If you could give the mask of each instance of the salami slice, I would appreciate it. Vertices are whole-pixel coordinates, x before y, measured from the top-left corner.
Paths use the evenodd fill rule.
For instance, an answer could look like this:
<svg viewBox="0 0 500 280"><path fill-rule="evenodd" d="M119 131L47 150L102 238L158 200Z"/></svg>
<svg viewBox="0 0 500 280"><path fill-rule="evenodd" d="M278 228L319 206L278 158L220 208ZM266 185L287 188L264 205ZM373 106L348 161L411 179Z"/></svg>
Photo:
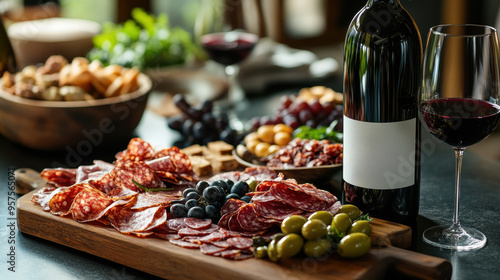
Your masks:
<svg viewBox="0 0 500 280"><path fill-rule="evenodd" d="M80 166L77 168L76 179L76 183L82 182L89 179L94 180L98 180L100 179L106 174L114 168L114 165L100 160L96 160L93 165L84 165Z"/></svg>
<svg viewBox="0 0 500 280"><path fill-rule="evenodd" d="M181 236L177 234L173 234L165 233L154 232L155 235L162 239L169 240L177 239L181 239Z"/></svg>
<svg viewBox="0 0 500 280"><path fill-rule="evenodd" d="M306 211L311 212L316 211L323 210L327 208L327 203L315 196L310 195L310 192L306 192L300 188L299 184L295 184L288 182L281 181L283 182L276 182L270 191L277 199L284 203L296 208Z"/></svg>
<svg viewBox="0 0 500 280"><path fill-rule="evenodd" d="M212 224L212 220L210 219L202 219L190 218L186 218L184 221L185 225L190 228L193 229L198 230L202 230L206 229L211 228Z"/></svg>
<svg viewBox="0 0 500 280"><path fill-rule="evenodd" d="M215 254L223 251L227 249L225 248L216 246L212 244L207 243L203 243L202 245L201 243L200 249L201 253L208 255L215 255Z"/></svg>
<svg viewBox="0 0 500 280"><path fill-rule="evenodd" d="M49 203L50 200L54 195L63 190L67 188L65 187L58 188L54 186L44 186L34 193L31 199L32 202L40 205L44 211L48 211L50 210Z"/></svg>
<svg viewBox="0 0 500 280"><path fill-rule="evenodd" d="M170 155L162 157L156 158L152 160L146 161L146 165L147 164L155 171L157 171L176 172L177 168L177 167L171 160L171 159Z"/></svg>
<svg viewBox="0 0 500 280"><path fill-rule="evenodd" d="M122 233L141 232L147 229L154 221L156 213L163 206L158 206L145 209L137 210L133 210L129 208L120 206L116 206L111 209L108 213L108 218L112 226L117 230Z"/></svg>
<svg viewBox="0 0 500 280"><path fill-rule="evenodd" d="M77 171L76 169L58 168L47 168L43 170L42 171L40 175L41 178L48 182L53 183L59 186L70 186L76 183L76 179Z"/></svg>
<svg viewBox="0 0 500 280"><path fill-rule="evenodd" d="M156 177L154 172L146 163L142 162L133 162L128 164L116 167L109 173L111 181L109 178L105 177L106 183L110 186L104 189L112 189L117 186L121 186L129 189L136 192L142 192L144 191L135 184L134 181L146 188L153 189L165 188L164 184L160 179Z"/></svg>
<svg viewBox="0 0 500 280"><path fill-rule="evenodd" d="M129 143L126 150L117 154L115 158L121 162L132 161L143 161L152 158L154 154L154 150L151 145L140 138L133 138Z"/></svg>
<svg viewBox="0 0 500 280"><path fill-rule="evenodd" d="M196 249L200 248L200 244L194 243L193 243L179 239L170 239L169 242L174 245L179 246L183 248L192 249Z"/></svg>
<svg viewBox="0 0 500 280"><path fill-rule="evenodd" d="M260 221L254 208L254 204L248 204L243 206L238 210L237 219L242 228L248 231L258 231L270 228L274 224ZM231 228L231 221L230 219L229 229L236 230L236 229Z"/></svg>
<svg viewBox="0 0 500 280"><path fill-rule="evenodd" d="M152 234L153 232L153 230L158 227L166 223L167 219L167 212L164 207L159 207L156 213L155 214L153 221L144 231L145 232L151 231Z"/></svg>
<svg viewBox="0 0 500 280"><path fill-rule="evenodd" d="M210 242L210 244L226 249L232 246L226 241L228 240L216 240L218 241L214 241Z"/></svg>
<svg viewBox="0 0 500 280"><path fill-rule="evenodd" d="M224 204L221 209L221 214L222 216L228 213L235 212L242 206L248 203L245 203L247 202L237 199L228 199Z"/></svg>
<svg viewBox="0 0 500 280"><path fill-rule="evenodd" d="M168 148L158 151L154 156L155 159L161 158L169 156L170 157L170 161L176 166L176 170L175 171L180 174L193 174L193 171L191 162L188 156L184 153L177 147L173 146L173 147Z"/></svg>
<svg viewBox="0 0 500 280"><path fill-rule="evenodd" d="M304 183L299 186L301 190L310 195L324 202L329 207L339 200L332 194L331 193L317 188L313 185L308 183Z"/></svg>
<svg viewBox="0 0 500 280"><path fill-rule="evenodd" d="M165 195L161 193L154 193L148 192L146 193L141 193L137 194L137 200L134 205L131 206L132 209L142 209L160 205L165 206L166 206L170 205L172 201L182 198L178 196Z"/></svg>
<svg viewBox="0 0 500 280"><path fill-rule="evenodd" d="M49 204L50 212L55 215L64 216L70 214L72 205L75 198L78 193L87 188L92 188L91 186L85 183L76 184L61 191L56 194L50 199Z"/></svg>
<svg viewBox="0 0 500 280"><path fill-rule="evenodd" d="M253 242L251 238L243 237L232 237L225 240L233 247L239 249L249 249L253 246Z"/></svg>
<svg viewBox="0 0 500 280"><path fill-rule="evenodd" d="M107 207L114 203L112 199L107 197L105 194L96 189L90 188L85 188L78 193L74 199L71 209L73 220L80 222L85 222L94 221L100 218L110 209ZM118 203L125 203L125 201L121 201Z"/></svg>
<svg viewBox="0 0 500 280"><path fill-rule="evenodd" d="M266 180L267 181L263 181L258 184L255 189L256 192L264 192L268 191L274 186L275 182L276 181L272 181Z"/></svg>
<svg viewBox="0 0 500 280"><path fill-rule="evenodd" d="M222 228L229 229L229 221L231 217L237 215L237 213L235 212L230 212L225 214L223 214L218 223L218 226Z"/></svg>
<svg viewBox="0 0 500 280"><path fill-rule="evenodd" d="M199 239L200 242L205 243L210 243L216 241L220 241L225 239L229 236L224 232L226 231L217 230L219 231L215 231Z"/></svg>
<svg viewBox="0 0 500 280"><path fill-rule="evenodd" d="M200 229L198 230L187 227L181 228L178 232L179 235L182 236L205 236L209 234L218 230L220 228L216 225L214 224L210 224L212 225L208 228L206 229Z"/></svg>
<svg viewBox="0 0 500 280"><path fill-rule="evenodd" d="M270 201L277 201L277 198L268 190L269 191L259 192L254 192L254 194L252 196L251 202L255 203L258 202L264 203Z"/></svg>
<svg viewBox="0 0 500 280"><path fill-rule="evenodd" d="M227 259L238 259L242 254L241 250L237 249L227 249L223 251L222 250L219 254L215 254L217 255Z"/></svg>
<svg viewBox="0 0 500 280"><path fill-rule="evenodd" d="M185 218L173 218L175 219L171 219L167 220L167 224L168 228L174 231L178 231L186 226L184 222Z"/></svg>
<svg viewBox="0 0 500 280"><path fill-rule="evenodd" d="M286 218L292 215L301 213L301 210L283 203L279 201L275 200L268 201L262 202L259 201L254 203L254 209L258 216L260 221L277 222L282 222Z"/></svg>
<svg viewBox="0 0 500 280"><path fill-rule="evenodd" d="M239 222L238 219L238 212L236 212L234 216L233 214L230 218L229 216L228 224L228 228L230 231L237 232L243 232L247 230L248 229L243 228Z"/></svg>
<svg viewBox="0 0 500 280"><path fill-rule="evenodd" d="M341 206L342 206L340 201L338 201L336 202L325 211L327 211L331 213L333 217L334 216L338 213L338 212Z"/></svg>

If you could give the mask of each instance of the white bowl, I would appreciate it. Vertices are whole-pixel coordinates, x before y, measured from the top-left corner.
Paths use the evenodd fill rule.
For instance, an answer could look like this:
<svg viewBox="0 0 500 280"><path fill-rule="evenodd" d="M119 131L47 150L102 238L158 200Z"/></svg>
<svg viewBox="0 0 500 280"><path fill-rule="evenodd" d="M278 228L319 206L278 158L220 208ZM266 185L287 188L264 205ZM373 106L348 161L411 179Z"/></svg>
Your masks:
<svg viewBox="0 0 500 280"><path fill-rule="evenodd" d="M88 52L92 49L93 45L92 38L99 33L101 29L99 24L92 21L79 19L61 18L49 18L47 19L35 20L13 23L8 28L8 34L15 52L18 67L22 68L28 65L35 65L39 63L44 63L49 56L54 55L61 55L70 61L75 57L85 57Z"/></svg>

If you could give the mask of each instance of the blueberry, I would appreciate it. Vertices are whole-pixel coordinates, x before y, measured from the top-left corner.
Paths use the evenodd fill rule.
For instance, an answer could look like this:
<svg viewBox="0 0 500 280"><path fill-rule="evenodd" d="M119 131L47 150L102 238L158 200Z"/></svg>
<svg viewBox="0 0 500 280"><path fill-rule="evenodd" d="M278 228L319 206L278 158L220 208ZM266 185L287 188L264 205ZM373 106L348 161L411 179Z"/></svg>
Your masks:
<svg viewBox="0 0 500 280"><path fill-rule="evenodd" d="M186 209L190 210L192 207L199 206L198 200L196 199L189 199L191 200L187 200L185 204Z"/></svg>
<svg viewBox="0 0 500 280"><path fill-rule="evenodd" d="M225 199L226 201L230 199L240 199L240 196L236 195L238 194L230 193L232 194L228 194Z"/></svg>
<svg viewBox="0 0 500 280"><path fill-rule="evenodd" d="M187 193L187 194L185 198L188 200L193 199L194 199L198 200L200 197L200 195L196 192L191 192Z"/></svg>
<svg viewBox="0 0 500 280"><path fill-rule="evenodd" d="M203 196L207 202L212 203L213 203L220 200L221 196L223 198L225 197L218 188L214 186L209 186L211 187L207 187L203 192Z"/></svg>
<svg viewBox="0 0 500 280"><path fill-rule="evenodd" d="M240 197L245 196L245 195L249 190L249 184L244 181L239 181L235 183L231 189L231 193L234 193L240 196Z"/></svg>
<svg viewBox="0 0 500 280"><path fill-rule="evenodd" d="M251 197L246 195L244 196L243 196L240 198L241 200L246 202L249 203L250 203L251 199Z"/></svg>
<svg viewBox="0 0 500 280"><path fill-rule="evenodd" d="M206 218L205 210L202 208L198 206L195 206L188 210L187 215L188 218L193 218L202 219Z"/></svg>
<svg viewBox="0 0 500 280"><path fill-rule="evenodd" d="M204 180L200 181L199 181L196 186L196 191L197 189L198 193L202 194L205 188L206 189L210 184L206 181L202 181Z"/></svg>
<svg viewBox="0 0 500 280"><path fill-rule="evenodd" d="M184 190L183 193L183 197L187 197L187 194L191 192L195 192L198 191L194 188L188 188Z"/></svg>
<svg viewBox="0 0 500 280"><path fill-rule="evenodd" d="M205 209L206 217L212 220L213 223L217 223L220 219L220 208L218 208L213 205L207 205Z"/></svg>
<svg viewBox="0 0 500 280"><path fill-rule="evenodd" d="M186 217L188 212L186 208L183 204L175 204L170 207L170 212L172 216L172 218L181 218Z"/></svg>

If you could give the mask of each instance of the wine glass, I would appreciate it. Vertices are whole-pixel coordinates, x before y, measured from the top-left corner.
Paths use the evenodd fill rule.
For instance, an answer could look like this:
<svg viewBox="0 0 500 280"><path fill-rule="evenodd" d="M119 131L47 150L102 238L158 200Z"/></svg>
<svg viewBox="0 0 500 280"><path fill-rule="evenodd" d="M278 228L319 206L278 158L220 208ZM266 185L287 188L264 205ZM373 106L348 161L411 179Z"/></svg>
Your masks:
<svg viewBox="0 0 500 280"><path fill-rule="evenodd" d="M419 116L424 127L435 137L453 147L456 159L455 168L455 205L453 218L451 226L437 226L427 229L423 234L423 240L427 243L438 247L460 251L478 249L484 247L487 239L484 234L473 228L462 227L459 220L459 203L462 159L465 148L481 141L494 131L500 119L499 92L500 86L500 76L498 35L494 28L482 25L462 24L464 25L440 25L431 28L428 37L426 50L424 55L422 92L419 98Z"/></svg>

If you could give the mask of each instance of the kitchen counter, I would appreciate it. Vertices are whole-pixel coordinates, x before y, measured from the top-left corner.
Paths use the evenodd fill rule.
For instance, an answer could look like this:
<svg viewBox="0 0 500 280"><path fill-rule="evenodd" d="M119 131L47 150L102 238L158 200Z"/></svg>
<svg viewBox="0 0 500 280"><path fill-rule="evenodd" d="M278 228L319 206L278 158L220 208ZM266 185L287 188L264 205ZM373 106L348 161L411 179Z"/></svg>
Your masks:
<svg viewBox="0 0 500 280"><path fill-rule="evenodd" d="M453 279L495 279L500 273L498 262L500 255L500 225L497 221L500 217L500 161L467 151L465 152L462 178L460 220L464 226L472 226L483 232L488 238L487 246L480 250L467 252L456 252L435 248L422 242L422 231L431 226L437 224L450 224L453 213L453 199L454 153L450 147L435 141L423 130L424 147L421 178L420 213L413 228L413 246L409 249L415 251L449 260L453 267ZM129 139L123 139L123 143L115 143L110 147L96 147L84 155L73 150L59 153L36 151L19 146L0 136L1 157L0 164L0 279L59 279L63 280L80 279L158 279L153 276L131 268L60 245L21 233L16 227L12 226L16 222L8 212L8 202L17 197L9 193L8 188L10 183L9 172L18 168L25 167L39 171L47 167L72 166L91 163L95 159L112 161L116 152L125 149ZM167 147L179 139L179 135L167 128L166 119L147 110L134 134L149 142L155 147ZM268 94L251 98L246 105L246 109L239 114L242 119L249 119L256 113L270 115L278 103L281 95L294 92L294 89L285 89L275 88ZM332 192L340 198L340 174L336 174L334 178L335 183ZM391 279L402 279L397 275L387 275ZM14 263L8 263L14 251ZM15 272L7 270L15 263Z"/></svg>

